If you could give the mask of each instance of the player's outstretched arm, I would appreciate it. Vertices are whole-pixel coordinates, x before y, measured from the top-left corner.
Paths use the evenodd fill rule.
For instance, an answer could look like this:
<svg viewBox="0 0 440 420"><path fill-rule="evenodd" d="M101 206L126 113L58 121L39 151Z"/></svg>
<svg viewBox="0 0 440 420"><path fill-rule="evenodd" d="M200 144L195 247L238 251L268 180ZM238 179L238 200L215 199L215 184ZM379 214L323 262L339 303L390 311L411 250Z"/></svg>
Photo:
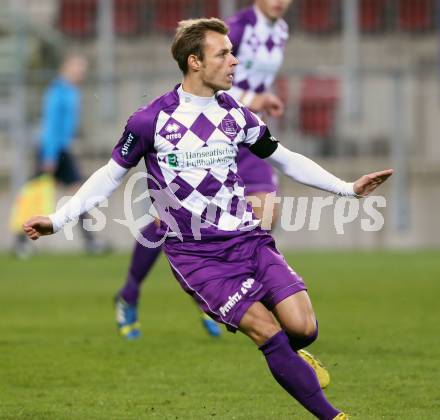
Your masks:
<svg viewBox="0 0 440 420"><path fill-rule="evenodd" d="M121 184L128 169L121 166L112 159L106 165L99 169L87 180L70 200L58 210L54 213L48 216L35 216L30 218L23 226L23 230L30 239L35 240L44 235L49 235L58 231L67 223L75 219L90 210L112 194L115 189Z"/></svg>
<svg viewBox="0 0 440 420"><path fill-rule="evenodd" d="M271 163L283 173L296 181L309 186L336 194L341 196L352 197L365 197L371 193L393 173L392 169L372 173L363 176L353 183L343 181L327 171L315 162L308 158L300 154L291 151L279 144L278 144L275 150L267 159Z"/></svg>

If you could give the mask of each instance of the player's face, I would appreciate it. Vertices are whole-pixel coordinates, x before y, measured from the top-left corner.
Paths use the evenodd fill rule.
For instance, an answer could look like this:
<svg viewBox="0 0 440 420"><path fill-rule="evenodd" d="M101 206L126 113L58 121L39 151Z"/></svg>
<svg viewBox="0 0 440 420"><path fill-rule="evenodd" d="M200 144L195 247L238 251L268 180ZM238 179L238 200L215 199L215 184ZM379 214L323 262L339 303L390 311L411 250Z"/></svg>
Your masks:
<svg viewBox="0 0 440 420"><path fill-rule="evenodd" d="M275 20L279 18L283 17L292 1L293 0L256 0L255 3L262 12L270 19Z"/></svg>
<svg viewBox="0 0 440 420"><path fill-rule="evenodd" d="M238 60L232 55L232 45L228 37L219 33L211 31L209 31L205 34L204 51L204 55L199 74L204 84L215 92L222 90L229 90L232 86L233 80L236 64L237 66Z"/></svg>

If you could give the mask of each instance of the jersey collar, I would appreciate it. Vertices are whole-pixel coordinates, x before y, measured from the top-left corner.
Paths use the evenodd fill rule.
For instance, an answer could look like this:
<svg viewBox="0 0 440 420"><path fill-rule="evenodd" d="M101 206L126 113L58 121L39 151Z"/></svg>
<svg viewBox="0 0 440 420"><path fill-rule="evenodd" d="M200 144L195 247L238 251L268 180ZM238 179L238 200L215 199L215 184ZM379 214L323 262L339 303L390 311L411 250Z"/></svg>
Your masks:
<svg viewBox="0 0 440 420"><path fill-rule="evenodd" d="M200 97L184 91L182 87L182 84L180 84L176 86L176 91L179 97L180 101L180 102L193 105L197 107L203 107L203 108L208 106L215 102L216 102L216 95L215 95L208 97Z"/></svg>

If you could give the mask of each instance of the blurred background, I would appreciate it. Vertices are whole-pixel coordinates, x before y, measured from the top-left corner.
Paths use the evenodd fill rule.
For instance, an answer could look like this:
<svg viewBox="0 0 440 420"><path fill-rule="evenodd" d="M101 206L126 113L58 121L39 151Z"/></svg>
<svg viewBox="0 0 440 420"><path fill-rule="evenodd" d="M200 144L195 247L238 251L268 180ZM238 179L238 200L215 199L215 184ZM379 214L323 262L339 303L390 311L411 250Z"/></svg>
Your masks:
<svg viewBox="0 0 440 420"><path fill-rule="evenodd" d="M272 130L284 144L293 150L311 157L341 178L354 180L363 173L393 167L397 173L377 193L386 196L387 206L380 210L386 220L379 232L362 232L361 216L345 227L345 232L342 236L335 231L332 206L323 209L319 229L312 232L306 228L289 233L278 227L275 233L282 248L426 248L440 246L440 140L440 0L294 0L286 16L291 33L281 74L275 84L275 89L285 102L287 109L283 118L271 123ZM82 53L90 60L88 77L82 85L83 102L80 134L74 145L83 175L87 176L108 160L112 149L122 132L127 118L134 110L170 89L182 78L170 53L170 43L177 21L188 17L211 16L228 17L250 1L235 0L0 0L0 187L1 251L10 249L14 238L7 228L11 202L19 189L33 173L34 158L41 114L41 98L44 90L56 74L62 54L69 51ZM129 249L134 241L128 229L110 219L124 217L121 187L104 210L108 217L107 227L99 235L118 249ZM81 248L80 237L68 242L60 234L50 240L40 240L36 247L46 250L73 250ZM324 195L281 179L281 195L298 196Z"/></svg>

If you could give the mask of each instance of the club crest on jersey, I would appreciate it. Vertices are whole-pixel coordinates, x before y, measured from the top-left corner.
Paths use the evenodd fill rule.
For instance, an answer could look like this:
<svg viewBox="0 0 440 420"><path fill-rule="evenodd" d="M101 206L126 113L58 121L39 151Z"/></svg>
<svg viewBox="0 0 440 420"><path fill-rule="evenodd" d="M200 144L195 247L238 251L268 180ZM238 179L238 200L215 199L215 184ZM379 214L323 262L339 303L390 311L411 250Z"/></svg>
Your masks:
<svg viewBox="0 0 440 420"><path fill-rule="evenodd" d="M223 131L227 136L231 137L235 137L237 133L238 129L237 124L235 120L230 118L226 118L222 120L221 125Z"/></svg>

